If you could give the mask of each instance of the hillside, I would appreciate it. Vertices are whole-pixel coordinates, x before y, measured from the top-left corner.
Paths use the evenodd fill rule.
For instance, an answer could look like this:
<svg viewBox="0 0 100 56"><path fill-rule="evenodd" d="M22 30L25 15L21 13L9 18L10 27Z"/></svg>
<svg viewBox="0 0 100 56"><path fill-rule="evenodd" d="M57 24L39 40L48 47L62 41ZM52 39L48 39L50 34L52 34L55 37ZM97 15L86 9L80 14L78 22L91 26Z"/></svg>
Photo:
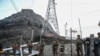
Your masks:
<svg viewBox="0 0 100 56"><path fill-rule="evenodd" d="M2 20L0 20L0 41L8 40L11 39L15 39L15 40L12 40L15 41L16 40L17 41L16 39L18 39L18 40L23 37L23 39L27 39L25 40L31 39L32 33L32 29L34 32L34 36L33 40L35 41L39 40L40 35L44 20L45 19L41 16L37 14L33 11L29 9L22 9L22 11L17 13L5 18ZM44 32L43 36L46 36L50 33L54 34L55 36L56 34L49 23L47 21L46 23L45 34Z"/></svg>

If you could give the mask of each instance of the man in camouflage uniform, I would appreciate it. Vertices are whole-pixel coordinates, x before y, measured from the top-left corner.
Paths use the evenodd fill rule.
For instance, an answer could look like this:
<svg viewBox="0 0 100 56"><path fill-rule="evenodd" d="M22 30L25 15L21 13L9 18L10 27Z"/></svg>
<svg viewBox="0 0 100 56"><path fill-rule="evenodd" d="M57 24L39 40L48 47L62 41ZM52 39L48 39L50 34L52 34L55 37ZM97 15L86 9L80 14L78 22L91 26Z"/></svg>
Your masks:
<svg viewBox="0 0 100 56"><path fill-rule="evenodd" d="M59 50L60 48L60 56L64 56L65 46L64 42L62 42L62 45L61 43Z"/></svg>
<svg viewBox="0 0 100 56"><path fill-rule="evenodd" d="M32 41L29 41L28 39L28 44L27 42L29 54L33 53L32 52L32 46L33 48L32 43Z"/></svg>
<svg viewBox="0 0 100 56"><path fill-rule="evenodd" d="M57 41L54 41L53 44L52 48L53 50L53 56L58 56L58 51L57 53L58 49L58 45Z"/></svg>
<svg viewBox="0 0 100 56"><path fill-rule="evenodd" d="M12 44L12 49L13 47L12 51L13 49L13 55L16 56L16 51L18 51L16 50L21 51L19 50L20 46L19 44L15 42L15 43Z"/></svg>
<svg viewBox="0 0 100 56"><path fill-rule="evenodd" d="M44 50L45 42L43 38L41 41L42 42L38 44L39 50L39 55L37 56L44 56Z"/></svg>
<svg viewBox="0 0 100 56"><path fill-rule="evenodd" d="M99 55L100 56L100 32L98 33L99 45L99 53L98 51Z"/></svg>
<svg viewBox="0 0 100 56"><path fill-rule="evenodd" d="M76 44L76 46L77 56L83 56L83 52L82 47L83 41L80 37L80 35L77 35Z"/></svg>
<svg viewBox="0 0 100 56"><path fill-rule="evenodd" d="M84 41L84 46L85 56L90 56L90 38L86 38Z"/></svg>

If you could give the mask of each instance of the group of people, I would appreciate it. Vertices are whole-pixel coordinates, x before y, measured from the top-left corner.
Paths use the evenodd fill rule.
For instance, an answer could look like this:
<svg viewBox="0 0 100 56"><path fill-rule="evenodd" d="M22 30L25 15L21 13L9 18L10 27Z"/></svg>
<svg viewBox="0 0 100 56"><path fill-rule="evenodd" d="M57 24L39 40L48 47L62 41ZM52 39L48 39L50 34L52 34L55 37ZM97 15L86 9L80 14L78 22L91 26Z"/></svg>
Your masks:
<svg viewBox="0 0 100 56"><path fill-rule="evenodd" d="M80 35L77 35L77 38L74 43L75 43L76 47L77 56L84 56L83 53L83 44L84 46L85 52L85 56L90 56L90 48L91 46L90 45L91 41L90 43L90 38L86 38L85 40L82 40ZM56 39L54 42L53 40L52 47L53 56L65 56L65 52L64 54L65 48L65 44L63 41L60 45ZM94 45L93 48L94 46L93 50L94 49L93 51L95 56L100 56L100 33L98 33L98 38L94 38L94 43L93 41ZM39 55L37 56L44 56L44 51L45 43L43 39L40 44L40 41L38 45ZM28 41L27 45L28 45L30 55L32 53L32 49L33 45L32 47L32 42ZM13 47L14 55L16 52L15 51L16 47L14 44ZM2 45L0 43L0 54L2 50ZM19 45L17 45L17 48L19 48Z"/></svg>
<svg viewBox="0 0 100 56"><path fill-rule="evenodd" d="M90 56L91 53L90 53L90 48L92 47L90 46L91 41L90 40L91 37L90 38L87 38L83 40L83 39L82 40L80 35L77 35L77 38L74 43L75 43L76 46L76 53L77 53L77 56L84 56L84 54L85 54L85 56ZM60 48L58 48L58 44L57 44L57 41L54 41L52 49L53 48L53 54L54 54L54 56L58 56L60 54L60 56L64 56L64 49L65 49L65 46L64 43L63 44L61 44ZM94 53L94 56L100 56L100 32L97 34L99 36L96 38L95 37L93 38L95 40L93 42L94 45L93 45L93 53ZM59 49L59 54L58 54L57 49ZM89 39L89 40L86 40ZM87 42L87 41L89 41ZM85 53L83 54L83 53ZM83 50L84 49L84 50ZM84 52L83 52L84 51Z"/></svg>
<svg viewBox="0 0 100 56"><path fill-rule="evenodd" d="M63 42L62 43L61 45L60 43L60 47L57 41L53 41L52 48L53 56L59 56L57 55L62 56L64 56L64 52L65 46ZM39 48L39 55L37 56L44 56L44 49L45 43L42 41L41 45L39 42L38 48L39 46L38 50Z"/></svg>
<svg viewBox="0 0 100 56"><path fill-rule="evenodd" d="M62 42L60 46L59 46L57 41L54 41L52 47L53 51L53 55L56 56L60 55L58 56L64 56L64 54L65 46L63 42Z"/></svg>
<svg viewBox="0 0 100 56"><path fill-rule="evenodd" d="M58 42L56 41L54 41L52 47L53 51L53 55L56 56L65 56L65 52L64 54L65 48L65 43L63 41L60 46L58 44ZM75 41L76 48L77 54L77 56L83 56L83 47L82 49L83 45L83 41L80 36L81 35L77 35L77 39ZM58 49L58 45L60 47Z"/></svg>
<svg viewBox="0 0 100 56"><path fill-rule="evenodd" d="M63 41L60 45L56 39L54 42L53 40L52 48L53 56L65 56L65 52L64 54L65 48L65 43ZM80 37L80 35L77 35L77 38L75 42L76 46L77 56L83 56L83 50L82 49L83 41ZM41 45L40 46L40 52L39 56L43 56L44 55L43 50L44 52L44 44L43 44Z"/></svg>
<svg viewBox="0 0 100 56"><path fill-rule="evenodd" d="M93 39L93 43L91 44L93 44L92 48L93 50L92 51L94 56L100 56L100 32L96 35L98 35L98 37ZM84 41L85 51L85 56L90 56L91 52L90 54L91 47L91 45L90 47L91 42L90 38L86 38L85 43Z"/></svg>
<svg viewBox="0 0 100 56"><path fill-rule="evenodd" d="M76 46L77 56L83 56L83 46L84 44L84 48L85 56L91 56L91 54L93 54L95 56L100 56L100 31L97 35L99 36L96 38L93 36L91 36L95 38L91 39L91 37L89 38L84 39L86 40L82 40L80 37L80 35L77 35L77 38L75 44L76 42ZM91 50L91 48L92 48L92 49ZM92 53L91 53L91 52L92 52Z"/></svg>

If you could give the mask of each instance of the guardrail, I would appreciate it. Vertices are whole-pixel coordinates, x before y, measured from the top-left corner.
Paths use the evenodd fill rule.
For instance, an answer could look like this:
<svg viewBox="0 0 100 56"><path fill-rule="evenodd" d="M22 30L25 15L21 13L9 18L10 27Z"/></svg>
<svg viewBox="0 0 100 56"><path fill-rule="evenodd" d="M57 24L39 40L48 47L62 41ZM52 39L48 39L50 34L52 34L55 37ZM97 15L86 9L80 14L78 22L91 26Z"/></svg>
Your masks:
<svg viewBox="0 0 100 56"><path fill-rule="evenodd" d="M23 52L22 48L29 46L26 44L20 45L20 49L19 47L20 52L20 56L23 56ZM11 48L4 48L3 51L4 52L8 51L13 49L13 47L9 47ZM32 43L32 45L38 44L38 42L34 42L36 43ZM34 54L35 54L35 53L31 53ZM35 52L37 53L39 52Z"/></svg>

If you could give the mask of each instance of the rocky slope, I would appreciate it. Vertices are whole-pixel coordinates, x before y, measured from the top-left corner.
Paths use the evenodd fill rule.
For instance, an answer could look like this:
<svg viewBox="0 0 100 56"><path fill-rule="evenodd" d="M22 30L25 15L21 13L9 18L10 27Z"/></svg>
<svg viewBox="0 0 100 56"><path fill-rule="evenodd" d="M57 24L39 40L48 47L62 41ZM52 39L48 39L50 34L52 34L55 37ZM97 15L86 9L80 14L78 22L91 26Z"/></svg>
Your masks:
<svg viewBox="0 0 100 56"><path fill-rule="evenodd" d="M39 40L39 38L43 24L44 20L42 16L41 18L41 16L37 14L33 11L29 9L22 9L22 11L17 13L5 18L6 19L0 20L0 41L2 41L6 39L6 40L9 39L15 39L23 37L23 39L27 39L25 40L30 39L31 39L32 33L32 29L34 32L34 36L33 40L36 41L34 40ZM46 30L44 34L42 35L45 36L50 33L52 33L56 35L56 34L49 23L47 22L46 21L46 26L45 30Z"/></svg>

